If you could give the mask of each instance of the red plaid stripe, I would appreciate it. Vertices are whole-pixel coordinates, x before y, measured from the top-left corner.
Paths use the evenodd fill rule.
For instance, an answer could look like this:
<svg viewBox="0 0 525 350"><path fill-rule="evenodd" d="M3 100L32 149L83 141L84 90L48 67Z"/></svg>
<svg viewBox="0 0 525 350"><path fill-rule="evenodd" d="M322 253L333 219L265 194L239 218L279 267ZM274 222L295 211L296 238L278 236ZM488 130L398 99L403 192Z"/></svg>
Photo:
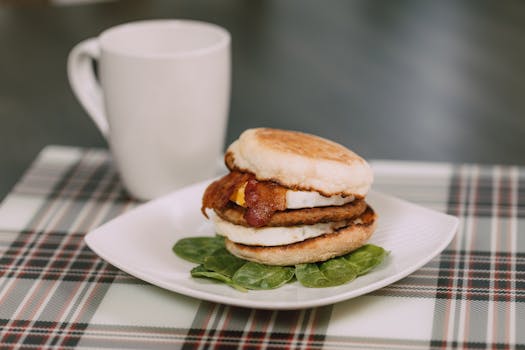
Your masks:
<svg viewBox="0 0 525 350"><path fill-rule="evenodd" d="M524 344L516 344L516 315L515 302L523 303L525 299L525 253L518 251L517 225L519 220L525 218L523 210L525 179L517 167L492 167L464 166L457 169L452 179L449 203L449 212L462 218L460 232L448 250L441 254L436 298L438 299L436 306L443 309L442 321L435 324L433 347L442 349L455 348L477 349L482 348L506 349L524 347Z"/></svg>
<svg viewBox="0 0 525 350"><path fill-rule="evenodd" d="M35 216L27 230L21 233L2 257L0 264L0 276L5 277L0 294L0 304L4 305L10 300L20 300L20 307L13 310L10 318L2 321L3 325L0 334L0 343L6 346L11 345L49 346L56 345L71 346L81 337L81 332L86 326L85 321L95 309L96 304L84 304L99 301L100 289L108 286L101 281L110 282L121 273L95 256L85 245L83 241L84 232L63 232L56 230L60 226L73 226L81 230L94 218L102 214L103 205L89 205L89 201L79 201L85 193L95 193L97 202L101 203L113 201L115 191L119 186L114 173L106 159L100 162L94 168L88 151L70 170L49 194L48 199ZM53 312L49 311L49 307L55 299L64 304L53 307ZM81 187L73 180L79 178L87 179ZM46 314L51 314L58 321L46 321ZM68 292L66 299L63 294L57 298L56 292ZM26 289L27 281L31 282L30 287ZM80 221L79 208L83 215ZM97 182L102 186L94 186ZM67 289L63 287L68 283Z"/></svg>
<svg viewBox="0 0 525 350"><path fill-rule="evenodd" d="M334 306L294 311L254 310L202 302L189 328L93 324L91 320L110 286L115 283L143 283L117 270L94 255L83 243L83 236L86 231L134 205L123 191L107 154L88 151L82 154L51 190L41 189L48 184L56 184L52 168L33 168L16 189L17 194L46 196L46 201L1 257L0 314L9 316L0 319L0 342L6 348L158 348L209 349L213 348L270 349L427 349L478 348L525 349L525 342L520 327L525 325L525 237L521 233L525 224L525 172L521 168L466 165L456 167L451 176L447 211L461 218L459 233L449 247L438 257L405 279L373 293L371 297L435 299L434 323L431 337L427 340L397 339L337 335L327 334ZM405 180L380 174L377 185L384 191L394 190L426 205L442 206L441 196L434 196L443 185L435 183L436 177Z"/></svg>
<svg viewBox="0 0 525 350"><path fill-rule="evenodd" d="M259 310L225 306L211 303L203 302L186 338L183 349L199 349L203 348L224 349L230 348L241 349L322 349L326 331L331 312L331 307L327 307L312 309L281 311Z"/></svg>

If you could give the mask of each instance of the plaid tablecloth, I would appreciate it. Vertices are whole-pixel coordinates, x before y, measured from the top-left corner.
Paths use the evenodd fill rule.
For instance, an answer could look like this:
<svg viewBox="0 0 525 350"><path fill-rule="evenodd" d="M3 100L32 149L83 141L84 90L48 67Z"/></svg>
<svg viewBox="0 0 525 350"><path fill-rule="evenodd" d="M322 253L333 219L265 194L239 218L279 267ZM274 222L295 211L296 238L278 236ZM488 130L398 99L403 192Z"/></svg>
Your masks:
<svg viewBox="0 0 525 350"><path fill-rule="evenodd" d="M459 232L446 250L418 271L394 284L364 296L326 307L289 311L256 310L204 302L149 285L118 270L95 255L83 242L84 233L139 204L125 195L107 151L53 146L44 149L0 207L0 345L1 349L20 348L140 349L281 348L314 349L525 349L525 169L520 167L464 165L385 161L372 162L376 176L374 189L460 217Z"/></svg>

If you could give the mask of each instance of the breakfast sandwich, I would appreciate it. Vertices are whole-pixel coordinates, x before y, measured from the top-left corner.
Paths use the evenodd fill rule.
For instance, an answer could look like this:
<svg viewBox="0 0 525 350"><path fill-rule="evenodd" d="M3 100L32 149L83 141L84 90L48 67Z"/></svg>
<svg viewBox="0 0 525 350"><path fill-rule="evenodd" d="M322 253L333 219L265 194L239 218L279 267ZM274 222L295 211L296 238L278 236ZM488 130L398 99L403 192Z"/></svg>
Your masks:
<svg viewBox="0 0 525 350"><path fill-rule="evenodd" d="M373 180L372 170L365 160L342 145L320 137L300 132L266 128L247 129L228 148L225 155L225 163L230 172L207 187L202 200L202 213L213 220L216 233L225 237L226 248L233 254L243 259L270 265L284 266L323 261L346 254L364 245L372 234L376 226L376 215L365 199Z"/></svg>

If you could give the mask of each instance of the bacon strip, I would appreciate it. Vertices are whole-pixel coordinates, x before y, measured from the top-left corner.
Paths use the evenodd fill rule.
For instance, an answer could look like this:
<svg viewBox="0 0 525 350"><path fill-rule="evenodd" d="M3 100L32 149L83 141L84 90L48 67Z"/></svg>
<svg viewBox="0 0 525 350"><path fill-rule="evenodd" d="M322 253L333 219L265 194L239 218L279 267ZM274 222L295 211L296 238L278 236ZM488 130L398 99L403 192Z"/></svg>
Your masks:
<svg viewBox="0 0 525 350"><path fill-rule="evenodd" d="M220 179L215 181L208 186L203 196L201 211L204 216L208 217L205 211L206 208L219 209L223 209L228 203L232 194L243 184L254 177L252 174L237 172L231 172Z"/></svg>
<svg viewBox="0 0 525 350"><path fill-rule="evenodd" d="M273 214L277 211L286 210L286 193L287 189L275 183L266 181L264 182L260 182L254 179L250 179L246 185L245 194L245 200L247 209L245 212L244 217L246 221L250 226L257 227L265 226L270 220Z"/></svg>
<svg viewBox="0 0 525 350"><path fill-rule="evenodd" d="M244 217L248 225L255 227L265 226L270 220L274 212L286 209L286 193L287 189L275 183L268 181L257 181L253 174L243 173L234 171L209 185L204 194L201 209L202 213L207 217L205 209L210 208L218 210L222 210L228 205L231 195L241 186L246 182L245 195L246 209Z"/></svg>

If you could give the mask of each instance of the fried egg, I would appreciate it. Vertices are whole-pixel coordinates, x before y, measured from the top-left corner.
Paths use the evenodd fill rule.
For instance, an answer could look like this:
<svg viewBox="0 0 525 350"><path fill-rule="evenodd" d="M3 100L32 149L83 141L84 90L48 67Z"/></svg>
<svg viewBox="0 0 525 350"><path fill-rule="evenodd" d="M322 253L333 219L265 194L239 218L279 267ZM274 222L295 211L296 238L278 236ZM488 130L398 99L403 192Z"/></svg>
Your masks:
<svg viewBox="0 0 525 350"><path fill-rule="evenodd" d="M326 233L330 233L349 224L347 221L324 223L320 223L312 225L302 225L286 227L266 227L258 228L236 225L224 220L216 215L213 216L215 229L217 234L226 237L234 242L242 244L258 246L274 246L291 244L322 235Z"/></svg>
<svg viewBox="0 0 525 350"><path fill-rule="evenodd" d="M355 199L354 196L348 196L336 195L328 197L324 196L317 192L313 191L300 191L288 190L286 193L286 205L287 209L297 209L318 207L331 206L339 206L351 202ZM237 205L245 207L246 205L244 191L245 193L246 183L245 183L235 191L229 199L237 204Z"/></svg>

